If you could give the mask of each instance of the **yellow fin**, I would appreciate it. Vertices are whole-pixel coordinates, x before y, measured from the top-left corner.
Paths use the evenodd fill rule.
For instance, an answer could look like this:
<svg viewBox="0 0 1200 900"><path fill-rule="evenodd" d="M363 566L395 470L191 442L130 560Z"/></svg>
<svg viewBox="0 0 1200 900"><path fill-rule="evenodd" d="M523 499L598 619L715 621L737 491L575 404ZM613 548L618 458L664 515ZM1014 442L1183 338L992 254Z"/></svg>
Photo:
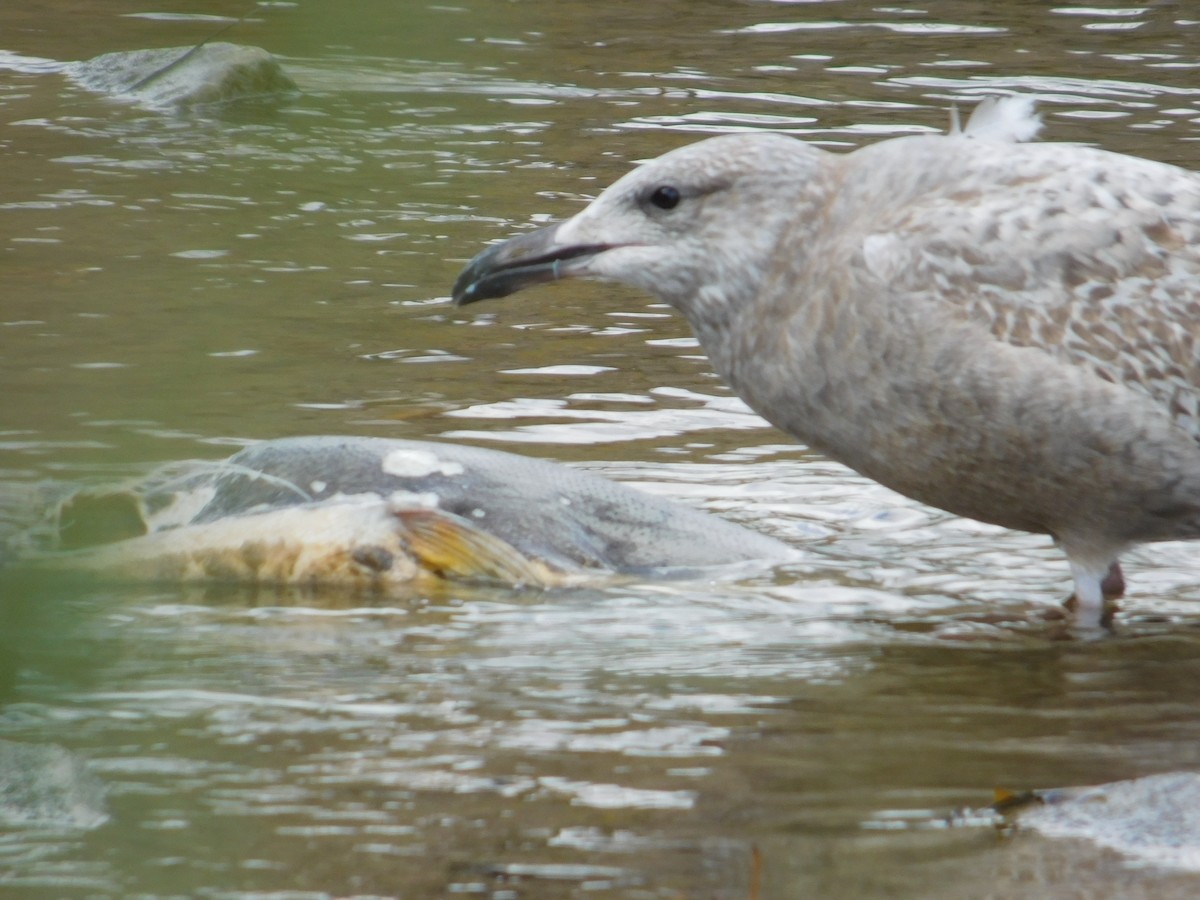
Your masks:
<svg viewBox="0 0 1200 900"><path fill-rule="evenodd" d="M440 510L427 508L405 508L392 511L403 527L402 539L421 567L445 577L502 582L513 585L548 586L560 581L549 567L526 556L505 541L480 529L461 517Z"/></svg>

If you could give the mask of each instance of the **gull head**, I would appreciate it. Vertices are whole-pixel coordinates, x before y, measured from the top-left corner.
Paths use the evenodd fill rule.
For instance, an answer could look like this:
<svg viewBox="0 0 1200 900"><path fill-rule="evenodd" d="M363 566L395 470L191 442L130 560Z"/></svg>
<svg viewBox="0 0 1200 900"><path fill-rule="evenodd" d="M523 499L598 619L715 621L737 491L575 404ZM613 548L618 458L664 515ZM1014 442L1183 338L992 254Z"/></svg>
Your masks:
<svg viewBox="0 0 1200 900"><path fill-rule="evenodd" d="M720 136L689 145L647 162L617 181L577 215L556 225L520 235L484 250L467 265L452 289L456 306L508 295L530 286L567 278L616 281L644 290L692 316L700 307L729 301L733 293L751 297L783 232L802 210L805 187L825 153L802 142L779 134L762 133Z"/></svg>

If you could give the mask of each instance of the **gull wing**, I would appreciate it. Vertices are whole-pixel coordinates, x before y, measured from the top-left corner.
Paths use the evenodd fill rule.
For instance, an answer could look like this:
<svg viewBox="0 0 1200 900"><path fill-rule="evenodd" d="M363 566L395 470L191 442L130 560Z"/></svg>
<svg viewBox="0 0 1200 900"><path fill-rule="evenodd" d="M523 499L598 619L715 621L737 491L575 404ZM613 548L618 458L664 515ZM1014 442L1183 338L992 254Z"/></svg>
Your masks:
<svg viewBox="0 0 1200 900"><path fill-rule="evenodd" d="M895 142L890 166L922 166L923 179L898 179L902 187L866 230L860 246L866 268L892 289L940 304L986 328L996 339L1024 347L1033 347L1149 397L1200 441L1200 176L1171 166L1067 144L1019 145L958 137Z"/></svg>

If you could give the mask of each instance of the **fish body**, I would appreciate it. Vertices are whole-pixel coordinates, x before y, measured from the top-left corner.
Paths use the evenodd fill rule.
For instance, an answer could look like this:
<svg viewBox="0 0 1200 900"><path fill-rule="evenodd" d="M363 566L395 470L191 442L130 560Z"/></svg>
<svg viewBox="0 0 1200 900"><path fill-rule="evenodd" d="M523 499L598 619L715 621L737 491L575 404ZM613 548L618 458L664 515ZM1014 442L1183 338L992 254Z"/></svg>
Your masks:
<svg viewBox="0 0 1200 900"><path fill-rule="evenodd" d="M752 561L781 562L796 555L786 544L704 513L556 463L480 448L428 442L333 436L284 439L256 444L223 461L171 464L131 484L70 493L53 508L55 546L39 555L40 564L141 580L315 585L339 584L361 589L387 589L431 578L450 578L543 587L579 583L617 575L670 576Z"/></svg>

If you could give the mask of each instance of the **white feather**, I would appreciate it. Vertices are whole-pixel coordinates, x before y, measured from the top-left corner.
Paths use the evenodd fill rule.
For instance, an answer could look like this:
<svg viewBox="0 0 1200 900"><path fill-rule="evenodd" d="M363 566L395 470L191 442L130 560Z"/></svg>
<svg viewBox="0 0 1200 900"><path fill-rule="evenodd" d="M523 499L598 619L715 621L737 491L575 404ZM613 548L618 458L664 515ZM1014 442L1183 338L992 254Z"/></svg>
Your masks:
<svg viewBox="0 0 1200 900"><path fill-rule="evenodd" d="M1035 99L1029 96L1014 95L1002 97L994 96L986 97L974 108L961 134L967 138L1004 142L1026 142L1034 139L1042 128L1042 121L1035 111ZM951 133L955 133L957 129L953 127ZM953 119L957 123L957 114Z"/></svg>

